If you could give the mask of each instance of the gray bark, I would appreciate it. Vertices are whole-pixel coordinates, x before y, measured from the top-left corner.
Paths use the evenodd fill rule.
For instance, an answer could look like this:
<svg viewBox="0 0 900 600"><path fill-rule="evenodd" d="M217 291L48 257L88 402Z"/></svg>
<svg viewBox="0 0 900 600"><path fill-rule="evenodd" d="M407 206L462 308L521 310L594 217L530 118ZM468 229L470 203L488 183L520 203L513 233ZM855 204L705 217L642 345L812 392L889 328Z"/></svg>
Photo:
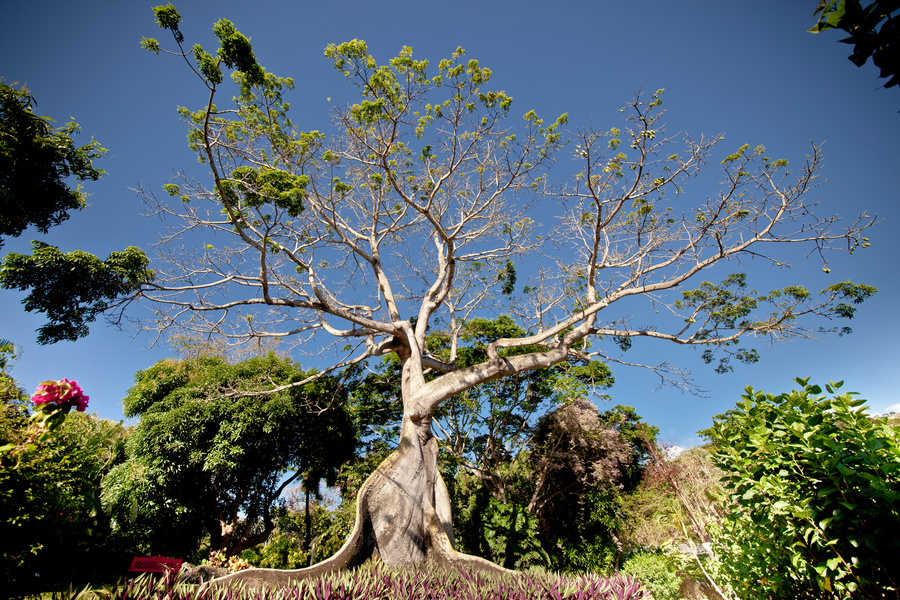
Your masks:
<svg viewBox="0 0 900 600"><path fill-rule="evenodd" d="M242 584L251 587L282 585L334 571L358 566L370 558L377 557L390 567L425 563L449 567L461 567L492 572L508 572L503 568L484 559L460 553L454 549L451 512L448 492L437 467L437 443L430 433L430 418L417 424L409 418L404 418L399 446L363 484L357 496L356 522L348 540L335 555L313 566L297 570L253 569L241 571L215 580L214 587Z"/></svg>

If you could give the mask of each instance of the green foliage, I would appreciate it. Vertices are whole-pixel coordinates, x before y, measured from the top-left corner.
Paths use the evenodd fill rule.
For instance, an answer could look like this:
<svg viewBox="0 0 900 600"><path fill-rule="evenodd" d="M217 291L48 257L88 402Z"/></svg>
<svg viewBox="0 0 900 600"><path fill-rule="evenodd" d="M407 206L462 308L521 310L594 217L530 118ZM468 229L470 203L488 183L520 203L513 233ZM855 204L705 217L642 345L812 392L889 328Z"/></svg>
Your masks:
<svg viewBox="0 0 900 600"><path fill-rule="evenodd" d="M249 562L253 567L276 569L296 569L308 566L308 557L302 546L302 542L298 536L276 530L267 541L241 552L240 556Z"/></svg>
<svg viewBox="0 0 900 600"><path fill-rule="evenodd" d="M515 290L515 284L517 280L516 273L513 262L508 260L505 265L504 269L498 274L498 279L502 282L501 293L508 296L512 294Z"/></svg>
<svg viewBox="0 0 900 600"><path fill-rule="evenodd" d="M9 371L10 368L9 361L17 358L15 345L11 341L4 339L0 339L0 405L16 404L22 407L26 405L28 397L25 391L12 376Z"/></svg>
<svg viewBox="0 0 900 600"><path fill-rule="evenodd" d="M860 68L871 57L875 66L880 68L879 78L889 78L883 87L891 87L900 84L900 52L898 44L900 37L897 15L900 5L894 0L871 0L864 8L860 0L819 0L814 16L819 15L819 22L808 31L815 33L832 29L840 29L851 35L839 41L854 45L853 53L847 58Z"/></svg>
<svg viewBox="0 0 900 600"><path fill-rule="evenodd" d="M506 501L502 501L492 495L484 481L464 471L457 473L456 477L447 482L453 504L454 530L457 546L461 551L488 559L506 568L518 570L531 567L547 567L550 563L550 557L540 544L537 518L529 512L523 496L528 490L528 466L520 459L509 465L505 469L518 471L515 483L508 484Z"/></svg>
<svg viewBox="0 0 900 600"><path fill-rule="evenodd" d="M682 298L674 304L677 309L689 311L688 324L697 326L698 330L691 338L698 340L724 340L709 343L712 347L705 349L701 358L709 365L722 353L715 370L719 373L732 372L731 359L752 365L759 360L759 353L753 348L735 347L738 343L735 334L752 332L763 334L777 331L806 314L815 312L829 319L853 319L857 306L876 293L876 287L846 281L830 286L818 294L824 299L817 307L812 301L814 295L804 287L793 285L764 294L748 288L745 273L730 274L720 285L705 281L696 289L682 292ZM853 331L848 327L819 330L847 334Z"/></svg>
<svg viewBox="0 0 900 600"><path fill-rule="evenodd" d="M0 287L7 289L31 290L23 301L25 311L45 313L50 322L38 328L38 344L49 344L64 340L73 341L90 333L87 324L115 305L116 301L137 291L141 284L151 281L155 274L147 268L149 262L144 252L135 246L120 252L112 252L104 261L86 252L77 250L67 254L54 247L39 241L32 242L33 256L9 253L0 264Z"/></svg>
<svg viewBox="0 0 900 600"><path fill-rule="evenodd" d="M121 424L75 412L55 431L38 439L31 439L34 451L16 455L0 454L0 559L0 571L6 593L33 593L34 586L86 581L92 577L102 579L116 574L116 564L111 558L116 549L110 535L110 524L99 503L101 479L122 456L124 430ZM20 445L29 439L29 418L20 406L4 403L0 408L0 445L11 444ZM41 573L40 579L35 579L34 573Z"/></svg>
<svg viewBox="0 0 900 600"><path fill-rule="evenodd" d="M620 406L601 412L590 402L580 400L564 405L542 417L535 431L530 457L535 487L531 504L540 524L540 542L550 556L552 569L568 572L588 571L605 572L613 569L619 549L615 534L623 524L623 503L626 495L634 490L641 480L648 453L647 445L655 440L657 429L643 423L632 407Z"/></svg>
<svg viewBox="0 0 900 600"><path fill-rule="evenodd" d="M71 190L65 181L71 176L81 181L99 179L104 172L93 166L93 159L103 156L107 152L95 142L77 148L71 138L80 128L74 121L55 131L50 125L51 119L35 115L32 110L34 99L25 92L0 83L0 235L18 236L31 224L43 233L69 218L69 211L84 208L85 199L80 187ZM81 250L66 254L47 244L35 241L32 245L33 256L10 253L0 262L0 287L7 289L31 290L24 300L25 310L45 313L50 321L38 329L38 343L45 344L85 337L89 332L87 324L112 307L115 301L132 293L142 284L154 279L145 254L135 246L112 254L104 261Z"/></svg>
<svg viewBox="0 0 900 600"><path fill-rule="evenodd" d="M801 389L775 396L748 388L737 408L715 418L713 427L704 432L715 444L713 458L726 473L724 480L732 505L722 529L722 570L739 598L898 598L900 535L900 435L883 419L867 417L863 404L850 393L839 393L841 383L826 386L832 397L822 396L821 388L798 378Z"/></svg>
<svg viewBox="0 0 900 600"><path fill-rule="evenodd" d="M0 82L0 236L19 237L29 226L34 226L42 233L68 219L70 211L83 209L87 202L80 186L72 190L65 181L71 176L79 181L98 180L104 172L94 167L93 160L108 153L96 141L77 148L72 137L79 132L79 126L74 121L55 130L51 125L53 120L33 113L34 99L24 88L19 90ZM4 240L0 237L0 248Z"/></svg>
<svg viewBox="0 0 900 600"><path fill-rule="evenodd" d="M654 450L637 489L624 497L623 506L624 519L617 534L624 548L629 551L651 548L669 547L684 544L696 547L711 541L710 531L719 526L726 512L726 494L721 484L722 471L713 464L709 450L704 447L695 447L684 451L672 459L666 459L660 451ZM687 570L697 570L695 558L685 556L683 561ZM703 575L698 573L696 577L702 581Z"/></svg>
<svg viewBox="0 0 900 600"><path fill-rule="evenodd" d="M638 552L627 559L621 568L620 573L631 576L648 588L653 596L654 600L677 600L681 579L677 573L677 569L671 558L661 553Z"/></svg>
<svg viewBox="0 0 900 600"><path fill-rule="evenodd" d="M127 441L127 461L116 467L103 483L103 502L115 516L119 530L148 552L189 557L198 551L201 538L210 535L210 550L231 555L265 540L274 528L272 505L289 483L301 477L314 490L322 479L334 484L340 464L352 456L353 438L349 418L341 406L342 392L330 377L271 393L272 385L284 385L303 380L305 375L292 361L271 354L232 365L217 357L205 357L184 361L165 360L136 375L136 383L124 401L125 414L142 418Z"/></svg>

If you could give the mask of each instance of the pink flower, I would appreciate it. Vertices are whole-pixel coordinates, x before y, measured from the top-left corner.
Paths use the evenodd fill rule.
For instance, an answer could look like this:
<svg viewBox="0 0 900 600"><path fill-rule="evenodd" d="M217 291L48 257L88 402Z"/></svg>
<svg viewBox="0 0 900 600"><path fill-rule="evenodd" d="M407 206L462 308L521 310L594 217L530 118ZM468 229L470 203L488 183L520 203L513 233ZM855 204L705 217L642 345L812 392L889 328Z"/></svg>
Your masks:
<svg viewBox="0 0 900 600"><path fill-rule="evenodd" d="M88 404L89 396L85 395L82 389L75 380L70 382L67 378L57 381L45 381L39 385L34 396L30 400L37 406L48 404L55 404L61 408L69 408L74 407L80 412L84 412Z"/></svg>

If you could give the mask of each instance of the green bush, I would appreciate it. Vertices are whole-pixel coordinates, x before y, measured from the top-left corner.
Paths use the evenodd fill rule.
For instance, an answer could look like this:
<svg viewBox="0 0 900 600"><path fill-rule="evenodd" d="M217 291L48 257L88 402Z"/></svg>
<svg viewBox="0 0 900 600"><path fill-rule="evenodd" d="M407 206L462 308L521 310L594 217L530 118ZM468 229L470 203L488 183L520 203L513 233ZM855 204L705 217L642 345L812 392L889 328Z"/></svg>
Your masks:
<svg viewBox="0 0 900 600"><path fill-rule="evenodd" d="M298 536L275 531L266 542L245 550L241 553L241 557L255 567L278 569L296 569L308 566L308 557L302 547L302 543Z"/></svg>
<svg viewBox="0 0 900 600"><path fill-rule="evenodd" d="M671 558L659 553L639 552L628 558L619 573L631 576L651 590L654 600L674 600L678 598L678 592L680 585L681 579L676 572L676 566Z"/></svg>
<svg viewBox="0 0 900 600"><path fill-rule="evenodd" d="M838 395L840 383L826 386L832 397L820 396L822 389L798 378L802 390L774 396L748 388L737 408L715 418L713 427L703 433L715 443L713 458L726 473L723 483L730 495L730 510L723 523L720 540L721 571L738 597L747 600L800 599L899 598L900 568L900 435L885 419L868 417L861 401L846 393Z"/></svg>

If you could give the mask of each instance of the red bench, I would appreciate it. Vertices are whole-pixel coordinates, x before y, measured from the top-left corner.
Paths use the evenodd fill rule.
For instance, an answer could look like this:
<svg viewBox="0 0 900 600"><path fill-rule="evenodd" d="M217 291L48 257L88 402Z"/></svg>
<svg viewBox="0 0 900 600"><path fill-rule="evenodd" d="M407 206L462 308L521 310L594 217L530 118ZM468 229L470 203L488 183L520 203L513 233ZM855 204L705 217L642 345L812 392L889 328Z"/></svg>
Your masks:
<svg viewBox="0 0 900 600"><path fill-rule="evenodd" d="M162 556L144 557L135 556L132 561L128 573L159 573L164 574L171 571L176 573L180 570L183 560L163 557Z"/></svg>

